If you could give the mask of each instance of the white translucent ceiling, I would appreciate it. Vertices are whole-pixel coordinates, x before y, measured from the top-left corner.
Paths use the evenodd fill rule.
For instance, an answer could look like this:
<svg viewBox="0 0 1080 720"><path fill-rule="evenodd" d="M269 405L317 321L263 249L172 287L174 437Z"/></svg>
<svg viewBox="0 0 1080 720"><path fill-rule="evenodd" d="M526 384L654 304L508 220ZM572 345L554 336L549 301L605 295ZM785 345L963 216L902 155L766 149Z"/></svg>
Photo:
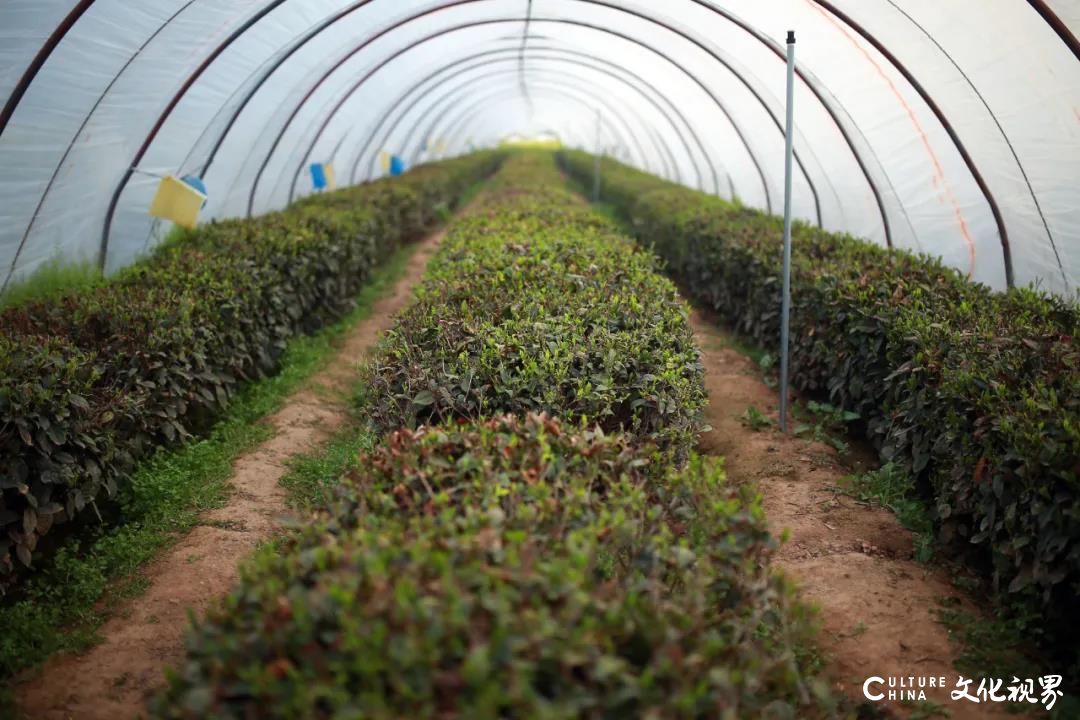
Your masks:
<svg viewBox="0 0 1080 720"><path fill-rule="evenodd" d="M0 283L30 273L49 257L86 258L114 271L144 252L157 236L146 212L160 173L203 175L210 194L204 219L264 212L312 191L308 164L333 161L339 182L358 182L382 173L381 152L394 152L412 162L492 144L505 135L555 133L567 143L605 151L662 176L775 212L783 205L784 36L792 28L797 35L795 211L803 220L898 247L929 252L994 288L1028 283L1072 295L1080 282L1080 44L1080 0L667 0L166 0L0 0Z"/></svg>

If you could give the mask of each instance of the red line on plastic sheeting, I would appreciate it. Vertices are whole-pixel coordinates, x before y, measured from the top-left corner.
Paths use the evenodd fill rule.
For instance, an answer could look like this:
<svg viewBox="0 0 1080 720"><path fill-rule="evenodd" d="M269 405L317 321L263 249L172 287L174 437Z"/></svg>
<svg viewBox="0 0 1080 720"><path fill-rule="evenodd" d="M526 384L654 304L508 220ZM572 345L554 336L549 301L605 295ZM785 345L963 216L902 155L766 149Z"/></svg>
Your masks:
<svg viewBox="0 0 1080 720"><path fill-rule="evenodd" d="M911 107L905 100L899 90L877 62L856 40L846 29L811 0L805 0L810 7L823 17L846 38L865 58L887 84L896 99L904 109L931 159L934 171L934 185L940 186L952 208L968 249L970 264L968 274L969 278L973 275L976 257L975 244L958 202L949 185L939 158L933 149L925 132Z"/></svg>

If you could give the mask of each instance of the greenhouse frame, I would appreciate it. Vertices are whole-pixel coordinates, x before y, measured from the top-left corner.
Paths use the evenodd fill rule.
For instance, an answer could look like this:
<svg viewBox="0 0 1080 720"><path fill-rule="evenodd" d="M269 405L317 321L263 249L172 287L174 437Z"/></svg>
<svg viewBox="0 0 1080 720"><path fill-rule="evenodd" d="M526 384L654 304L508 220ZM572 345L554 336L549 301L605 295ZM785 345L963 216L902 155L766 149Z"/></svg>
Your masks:
<svg viewBox="0 0 1080 720"><path fill-rule="evenodd" d="M1079 0L0 0L0 716L33 720L349 718L676 720L1080 718L1080 72Z"/></svg>
<svg viewBox="0 0 1080 720"><path fill-rule="evenodd" d="M1080 10L1067 0L1000 3L879 0L858 3L796 0L752 4L683 0L658 10L653 2L470 0L436 3L360 0L353 2L50 2L11 0L0 9L4 63L0 120L0 181L4 198L0 259L7 285L57 254L94 260L110 272L131 262L160 236L146 215L159 173L196 174L211 188L203 218L244 216L276 209L313 189L304 169L312 162L333 163L345 184L381 175L380 151L401 152L410 162L491 144L509 132L553 132L569 144L610 149L636 166L752 206L776 212L782 192L784 31L798 27L795 212L799 219L894 247L929 252L993 288L1030 285L1071 295L1080 275L1080 224L1071 186L1080 163Z"/></svg>

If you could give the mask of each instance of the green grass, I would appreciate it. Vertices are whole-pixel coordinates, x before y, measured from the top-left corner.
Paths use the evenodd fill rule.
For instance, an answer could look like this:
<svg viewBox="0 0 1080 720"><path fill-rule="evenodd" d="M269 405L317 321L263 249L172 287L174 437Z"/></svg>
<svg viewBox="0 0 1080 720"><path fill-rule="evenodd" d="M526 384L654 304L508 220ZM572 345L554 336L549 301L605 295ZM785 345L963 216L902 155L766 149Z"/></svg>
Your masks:
<svg viewBox="0 0 1080 720"><path fill-rule="evenodd" d="M895 514L902 525L917 534L914 542L916 559L921 562L928 562L933 556L934 541L933 524L928 510L924 502L916 496L910 477L893 464L887 464L881 468L849 477L846 481L847 487L842 488L845 492L861 502L875 503L888 509Z"/></svg>
<svg viewBox="0 0 1080 720"><path fill-rule="evenodd" d="M775 422L759 410L754 405L750 405L740 417L740 422L746 427L754 431L758 431L775 426Z"/></svg>
<svg viewBox="0 0 1080 720"><path fill-rule="evenodd" d="M795 436L812 436L816 441L830 446L843 456L848 454L851 448L848 438L848 423L860 419L857 414L831 405L813 400L809 400L804 403L796 400L792 405L792 413L799 422L792 431Z"/></svg>
<svg viewBox="0 0 1080 720"><path fill-rule="evenodd" d="M350 427L337 434L322 450L292 458L289 471L280 482L288 491L290 505L300 510L311 510L328 505L332 498L332 492L342 474L355 465L359 452L373 450L378 438L375 433Z"/></svg>
<svg viewBox="0 0 1080 720"><path fill-rule="evenodd" d="M29 302L58 296L70 291L89 289L105 282L100 270L95 264L87 261L77 262L67 262L59 258L54 258L45 262L31 275L11 283L0 297L0 310L21 305Z"/></svg>
<svg viewBox="0 0 1080 720"><path fill-rule="evenodd" d="M145 258L163 254L178 246L189 243L198 233L197 229L194 230L174 225L160 242L158 242L147 252L142 255Z"/></svg>
<svg viewBox="0 0 1080 720"><path fill-rule="evenodd" d="M83 649L94 643L100 626L117 600L140 593L144 584L136 571L184 532L195 526L206 510L223 505L229 494L228 482L234 459L270 436L272 430L257 421L279 408L286 397L326 363L349 328L370 315L373 305L402 276L415 245L400 250L375 272L357 299L357 306L348 315L312 336L297 338L289 344L278 374L247 386L205 438L162 452L141 464L119 499L123 525L102 526L67 541L43 567L0 606L0 678L35 665L57 651ZM5 700L0 693L0 718Z"/></svg>
<svg viewBox="0 0 1080 720"><path fill-rule="evenodd" d="M778 356L769 351L746 342L734 334L730 334L727 341L728 345L737 352L753 361L761 371L763 381L767 386L774 388L778 386L779 364Z"/></svg>

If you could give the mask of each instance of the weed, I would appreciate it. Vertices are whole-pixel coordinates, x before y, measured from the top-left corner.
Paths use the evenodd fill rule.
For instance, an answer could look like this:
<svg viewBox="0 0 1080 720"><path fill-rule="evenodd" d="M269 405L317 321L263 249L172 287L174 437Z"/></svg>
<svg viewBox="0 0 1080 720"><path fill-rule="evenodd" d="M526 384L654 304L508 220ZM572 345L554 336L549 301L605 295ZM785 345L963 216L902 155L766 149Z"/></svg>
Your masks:
<svg viewBox="0 0 1080 720"><path fill-rule="evenodd" d="M0 309L18 306L34 301L56 297L70 292L85 291L103 282L101 271L95 264L87 261L69 262L57 257L44 262L31 274L10 284L0 297Z"/></svg>
<svg viewBox="0 0 1080 720"><path fill-rule="evenodd" d="M915 495L911 479L900 467L892 464L887 464L881 468L847 478L848 487L844 492L863 502L876 503L894 513L903 526L916 533L915 544L916 559L924 563L929 561L933 555L933 524L925 503Z"/></svg>
<svg viewBox="0 0 1080 720"><path fill-rule="evenodd" d="M742 352L757 362L762 374L762 380L768 387L773 388L777 387L779 383L777 366L778 360L772 353L763 351L754 351L742 342L738 343L746 349Z"/></svg>
<svg viewBox="0 0 1080 720"><path fill-rule="evenodd" d="M744 426L756 431L775 426L775 421L758 410L756 406L750 405L739 418Z"/></svg>
<svg viewBox="0 0 1080 720"><path fill-rule="evenodd" d="M353 467L360 452L373 450L377 436L371 432L348 428L333 438L328 445L316 453L302 455L290 461L290 470L280 481L290 494L290 504L299 509L307 510L326 506L332 500L331 491L337 484L342 474Z"/></svg>
<svg viewBox="0 0 1080 720"><path fill-rule="evenodd" d="M805 409L797 402L793 406L796 416L804 420L794 428L794 435L811 435L816 441L830 446L843 456L850 452L850 445L844 438L847 431L847 424L859 419L859 414L827 404L812 400L805 403Z"/></svg>

